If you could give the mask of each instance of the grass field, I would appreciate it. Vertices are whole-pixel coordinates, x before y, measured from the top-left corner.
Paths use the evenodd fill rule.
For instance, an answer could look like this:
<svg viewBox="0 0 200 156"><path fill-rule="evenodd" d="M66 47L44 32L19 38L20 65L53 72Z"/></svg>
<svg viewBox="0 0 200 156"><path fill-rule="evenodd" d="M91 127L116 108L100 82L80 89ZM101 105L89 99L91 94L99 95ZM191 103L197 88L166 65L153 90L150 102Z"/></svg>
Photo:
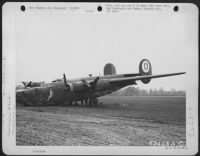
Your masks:
<svg viewBox="0 0 200 156"><path fill-rule="evenodd" d="M63 145L74 146L78 145L87 146L89 145L94 146L100 146L117 145L124 146L149 145L149 142L153 141L164 142L177 142L181 141L185 142L186 137L185 134L185 104L186 100L185 97L136 97L106 96L98 99L103 104L97 107L84 107L78 106L74 107L64 106L56 106L24 107L17 107L16 138L17 145Z"/></svg>

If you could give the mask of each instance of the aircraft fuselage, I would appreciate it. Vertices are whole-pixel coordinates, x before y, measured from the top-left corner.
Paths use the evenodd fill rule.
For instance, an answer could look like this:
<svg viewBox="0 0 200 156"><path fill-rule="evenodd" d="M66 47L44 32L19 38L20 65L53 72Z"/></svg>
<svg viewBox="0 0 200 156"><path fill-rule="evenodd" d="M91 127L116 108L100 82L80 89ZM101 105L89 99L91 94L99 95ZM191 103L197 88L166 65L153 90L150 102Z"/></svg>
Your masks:
<svg viewBox="0 0 200 156"><path fill-rule="evenodd" d="M126 86L136 84L136 81L141 81L147 85L153 78L158 78L177 75L185 74L185 72L173 73L166 74L152 75L152 70L151 65L149 60L143 59L139 65L139 73L127 74L116 74L116 72L113 68L110 72L105 69L105 73L109 74L110 73L111 75L98 76L94 77L87 77L76 79L71 80L67 80L64 74L62 79L55 80L50 83L32 83L31 80L28 84L24 82L25 86L25 89L20 89L16 90L16 102L23 103L27 105L32 105L59 104L63 104L66 102L71 103L75 101L81 101L89 99L91 105L98 103L97 101L97 97L103 96L111 93Z"/></svg>
<svg viewBox="0 0 200 156"><path fill-rule="evenodd" d="M99 80L96 85L95 88L91 88L87 87L81 80L83 79L70 80L67 82L71 85L70 90L66 90L64 83L64 82L61 78L61 80L47 84L45 84L39 87L37 87L25 89L24 93L23 90L18 90L20 91L16 93L17 95L17 102L27 103L29 105L33 104L37 105L42 104L52 104L56 103L59 104L63 104L64 102L68 102L79 101L87 98L91 96L98 97L103 96L126 86L120 85L114 86L110 84L109 79L99 79ZM92 77L94 78L89 78L85 80L93 80L97 77Z"/></svg>

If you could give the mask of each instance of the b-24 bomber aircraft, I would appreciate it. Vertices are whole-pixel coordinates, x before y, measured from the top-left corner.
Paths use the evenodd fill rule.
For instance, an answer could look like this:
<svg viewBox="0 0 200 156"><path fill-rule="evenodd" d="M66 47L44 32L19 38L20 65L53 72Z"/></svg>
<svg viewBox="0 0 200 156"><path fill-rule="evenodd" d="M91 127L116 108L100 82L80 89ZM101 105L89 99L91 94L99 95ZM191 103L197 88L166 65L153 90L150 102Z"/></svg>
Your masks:
<svg viewBox="0 0 200 156"><path fill-rule="evenodd" d="M33 105L60 105L65 104L72 105L73 102L81 101L81 103L86 105L93 106L98 105L98 101L97 97L104 96L129 85L137 85L137 81L141 80L144 84L148 84L153 78L158 78L171 76L185 74L185 72L173 73L156 75L152 75L152 68L149 60L143 59L139 65L139 73L131 74L116 74L116 71L114 65L110 63L105 65L104 70L104 76L92 76L70 80L69 81L63 73L63 78L55 80L50 83L34 83L38 85L31 85L31 81L27 84L26 82L25 86L29 86L22 89L16 89L16 102L24 104L24 106Z"/></svg>

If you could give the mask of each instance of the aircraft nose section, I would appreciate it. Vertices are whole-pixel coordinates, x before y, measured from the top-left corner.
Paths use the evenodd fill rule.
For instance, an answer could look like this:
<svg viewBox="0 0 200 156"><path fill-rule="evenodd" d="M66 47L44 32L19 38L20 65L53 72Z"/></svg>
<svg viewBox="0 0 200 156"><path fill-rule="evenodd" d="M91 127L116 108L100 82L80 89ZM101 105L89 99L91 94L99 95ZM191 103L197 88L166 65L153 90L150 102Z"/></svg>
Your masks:
<svg viewBox="0 0 200 156"><path fill-rule="evenodd" d="M17 99L21 97L22 97L23 92L16 92L16 97Z"/></svg>
<svg viewBox="0 0 200 156"><path fill-rule="evenodd" d="M23 92L16 92L16 102L20 103L24 103L25 101L25 93Z"/></svg>

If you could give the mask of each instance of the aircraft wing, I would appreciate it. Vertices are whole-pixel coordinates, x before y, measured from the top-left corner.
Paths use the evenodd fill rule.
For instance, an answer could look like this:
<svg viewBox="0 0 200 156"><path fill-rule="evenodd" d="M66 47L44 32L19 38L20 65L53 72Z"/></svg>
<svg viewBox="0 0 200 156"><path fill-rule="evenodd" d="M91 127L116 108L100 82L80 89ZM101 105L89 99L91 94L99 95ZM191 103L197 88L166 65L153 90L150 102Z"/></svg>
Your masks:
<svg viewBox="0 0 200 156"><path fill-rule="evenodd" d="M158 78L172 76L178 75L185 74L185 72L181 72L177 73L171 73L167 74L153 75L144 75L132 77L118 78L113 78L108 81L112 84L113 82L113 84L118 83L129 83L136 84L136 82L134 81L141 80L150 79L154 78Z"/></svg>

